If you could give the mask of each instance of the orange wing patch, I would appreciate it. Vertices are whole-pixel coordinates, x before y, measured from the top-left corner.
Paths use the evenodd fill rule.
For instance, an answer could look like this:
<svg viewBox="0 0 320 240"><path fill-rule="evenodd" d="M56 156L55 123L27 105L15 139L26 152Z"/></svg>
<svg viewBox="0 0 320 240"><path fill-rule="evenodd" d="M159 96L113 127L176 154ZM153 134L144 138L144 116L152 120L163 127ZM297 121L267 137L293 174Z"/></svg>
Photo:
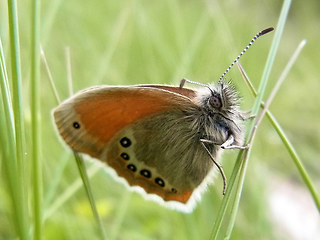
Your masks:
<svg viewBox="0 0 320 240"><path fill-rule="evenodd" d="M132 87L115 87L101 86L87 89L66 100L54 110L54 116L60 134L64 139L74 150L88 154L93 157L99 157L109 141L115 134L125 127L147 116L176 108L180 108L185 104L193 104L189 98L171 91L163 90L158 88L138 86ZM168 88L177 89L173 87L166 87Z"/></svg>
<svg viewBox="0 0 320 240"><path fill-rule="evenodd" d="M98 137L101 142L106 142L120 130L126 126L149 115L161 112L178 106L183 100L188 101L188 99L176 96L168 92L151 89L143 89L145 88L131 90L130 88L106 88L96 92L96 94L90 94L74 104L75 111L78 113L89 134L93 136ZM86 127L88 123L89 128Z"/></svg>

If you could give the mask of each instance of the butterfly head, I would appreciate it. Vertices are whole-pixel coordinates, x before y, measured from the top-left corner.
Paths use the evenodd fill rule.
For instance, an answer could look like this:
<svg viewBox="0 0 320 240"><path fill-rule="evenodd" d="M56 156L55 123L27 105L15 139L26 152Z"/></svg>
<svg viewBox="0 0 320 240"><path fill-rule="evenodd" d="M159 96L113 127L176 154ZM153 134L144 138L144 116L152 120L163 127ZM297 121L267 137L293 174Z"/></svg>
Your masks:
<svg viewBox="0 0 320 240"><path fill-rule="evenodd" d="M213 85L208 85L207 89L203 90L206 91L199 96L203 105L211 112L216 113L231 114L236 111L239 110L239 98L236 90L234 87L230 82L226 82L225 80L220 80L217 84Z"/></svg>
<svg viewBox="0 0 320 240"><path fill-rule="evenodd" d="M212 85L208 85L200 90L198 92L196 99L201 110L202 117L202 121L204 124L205 133L204 138L210 139L219 142L225 142L229 135L233 135L235 139L234 138L234 143L238 145L242 145L243 139L243 116L242 112L240 108L240 99L236 90L232 84L221 79L218 83Z"/></svg>

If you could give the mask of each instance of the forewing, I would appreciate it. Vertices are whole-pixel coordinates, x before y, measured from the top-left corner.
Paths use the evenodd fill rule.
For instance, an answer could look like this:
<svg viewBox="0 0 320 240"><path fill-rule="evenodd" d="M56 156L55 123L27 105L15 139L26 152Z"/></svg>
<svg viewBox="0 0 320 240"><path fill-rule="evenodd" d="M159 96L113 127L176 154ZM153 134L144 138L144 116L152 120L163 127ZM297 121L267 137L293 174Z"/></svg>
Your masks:
<svg viewBox="0 0 320 240"><path fill-rule="evenodd" d="M94 157L98 158L109 141L117 132L129 125L153 114L158 114L164 111L170 111L170 109L179 108L185 103L192 100L182 95L156 88L139 86L133 87L118 87L100 86L87 89L79 93L68 99L58 106L53 112L55 121L60 134L67 144L77 151L86 153Z"/></svg>

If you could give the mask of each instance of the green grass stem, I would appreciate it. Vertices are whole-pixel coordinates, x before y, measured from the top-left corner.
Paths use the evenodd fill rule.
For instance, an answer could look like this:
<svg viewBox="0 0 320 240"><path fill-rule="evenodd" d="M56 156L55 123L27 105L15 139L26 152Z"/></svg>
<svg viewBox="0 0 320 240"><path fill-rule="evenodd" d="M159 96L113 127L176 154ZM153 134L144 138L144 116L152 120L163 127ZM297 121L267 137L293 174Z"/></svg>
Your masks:
<svg viewBox="0 0 320 240"><path fill-rule="evenodd" d="M285 0L281 11L275 34L273 41L264 70L261 80L256 99L252 109L252 114L255 115L258 113L267 84L278 48L286 20L291 4L291 0ZM232 212L231 216L228 220L228 225L227 230L224 235L225 239L229 239L230 238L235 221L239 206L242 191L245 177L246 170L248 165L249 159L251 152L252 146L251 146L247 151L240 150L233 171L237 172L235 173L233 172L230 180L229 185L233 186L237 176L239 174L238 184L237 185L235 198L233 200L231 211ZM211 234L211 239L218 239L218 235L222 233L220 231L223 220L226 218L226 209L229 205L231 190L228 189L222 203ZM255 126L255 122L252 120L248 133L246 137L246 142L249 143L248 141L249 139L252 145L255 134L255 130L252 134L252 131ZM241 157L244 152L244 157L241 161Z"/></svg>
<svg viewBox="0 0 320 240"><path fill-rule="evenodd" d="M25 155L24 144L25 138L24 134L23 111L21 90L22 88L21 72L20 59L20 53L19 32L18 21L17 4L15 0L7 0L8 8L8 15L9 31L11 63L12 91L12 103L14 116L15 150L12 155L15 155L12 160L17 162L17 169L12 170L16 172L15 189L16 195L16 202L14 202L14 207L18 218L16 224L19 236L22 240L30 238L29 231L28 206L28 200L27 190L28 188L25 173Z"/></svg>
<svg viewBox="0 0 320 240"><path fill-rule="evenodd" d="M266 112L269 108L275 96L283 82L287 76L293 65L297 59L302 49L306 43L306 42L304 39L299 45L293 55L290 59L276 83L273 89L272 90L270 95L264 105L264 107L260 113L257 117L255 123L255 128L253 129L256 129L261 122Z"/></svg>
<svg viewBox="0 0 320 240"><path fill-rule="evenodd" d="M71 97L73 94L73 88L72 73L71 60L70 47L66 47L65 50L66 65L67 69L67 80L68 84L69 94Z"/></svg>
<svg viewBox="0 0 320 240"><path fill-rule="evenodd" d="M8 187L10 194L12 205L13 218L16 223L21 223L16 225L16 231L20 236L24 234L21 228L24 224L20 222L20 212L21 208L17 208L19 204L20 199L19 188L16 188L20 185L18 173L17 158L15 146L14 120L12 106L11 97L11 93L9 87L8 76L7 74L3 46L0 38L0 47L1 63L0 67L1 77L1 90L2 102L4 113L4 124L5 128L3 128L5 134L1 134L2 140L6 145L7 151L3 151L4 157L3 163L5 171L7 174L8 183Z"/></svg>
<svg viewBox="0 0 320 240"><path fill-rule="evenodd" d="M87 173L83 158L80 154L74 151L74 155L83 184L84 188L85 188L88 199L89 200L93 215L97 224L99 233L101 239L107 239L102 222L102 221L98 213L95 201L92 192L89 180L88 173ZM43 49L41 49L41 55L44 63L47 70L51 87L54 94L58 103L60 103L60 98L58 94L53 80L52 75L45 56ZM67 80L68 78L69 93L71 94L73 93L72 86L71 63L70 57L70 53L67 48L66 50L67 66L68 76ZM46 217L48 216L48 212L46 212ZM71 196L70 194L69 197Z"/></svg>
<svg viewBox="0 0 320 240"><path fill-rule="evenodd" d="M52 74L49 67L45 54L42 47L40 45L40 52L42 60L47 72L51 89L53 93L57 104L61 103L61 99L59 95L53 79Z"/></svg>
<svg viewBox="0 0 320 240"><path fill-rule="evenodd" d="M305 168L300 157L293 146L289 139L286 135L284 131L274 116L269 110L266 110L266 115L268 119L276 131L293 160L302 178L309 190L317 207L319 212L320 212L320 201L319 194L313 184L309 175L305 169ZM248 76L244 70L241 65L238 65L243 77L248 84L252 94L255 96L257 95L257 92L255 88L251 82ZM260 107L264 108L265 104L263 102ZM304 44L304 42L303 42L299 45Z"/></svg>
<svg viewBox="0 0 320 240"><path fill-rule="evenodd" d="M260 106L262 110L255 120L255 124L250 134L248 144L251 145L253 144L254 135L255 135L257 130L260 125L263 118L271 103L283 82L293 65L300 53L305 43L306 42L302 42L298 47L291 58L290 59L276 83L272 90L270 95L267 100L265 105L263 106L262 107L263 102L261 102ZM227 234L227 238L228 240L231 236L232 230L234 226L234 224L236 217L237 209L237 205L240 204L236 201L232 204L237 204L232 208L231 213L231 220L228 225ZM236 196L240 195L241 185L241 181L239 181ZM248 151L244 151L244 155L245 159L250 156L249 155L249 149Z"/></svg>
<svg viewBox="0 0 320 240"><path fill-rule="evenodd" d="M252 109L252 114L257 115L260 107L263 101L263 97L269 78L273 65L280 42L283 31L289 11L291 4L291 0L285 0L281 11L275 34L265 67L261 80L256 99ZM248 150L244 150L243 162L239 170L239 181L236 190L236 194L232 205L231 214L231 218L229 219L228 226L225 237L225 239L230 239L235 222L236 218L236 214L238 211L239 206L245 178L248 165L251 154L257 127L256 121L252 121L251 124L249 133L246 137L247 142L250 146Z"/></svg>
<svg viewBox="0 0 320 240"><path fill-rule="evenodd" d="M41 123L39 118L41 113L40 112L40 87L39 89L40 81L39 83L40 77L40 0L33 0L32 3L32 14L31 12L32 20L31 18L32 23L31 28L32 35L31 44L31 90L30 94L31 98L31 122L32 154L32 170L33 200L34 236L33 236L35 240L41 240L43 235L42 218L42 213L43 209L42 205L42 198L43 194L42 187L42 163L40 157L40 139Z"/></svg>
<svg viewBox="0 0 320 240"><path fill-rule="evenodd" d="M98 230L100 237L102 240L107 239L106 233L105 233L102 221L99 215L94 197L92 191L87 172L83 157L78 153L78 152L74 151L73 152L82 181L89 201L94 218L97 224ZM73 93L72 74L71 63L71 59L70 52L69 48L66 48L65 54L66 52L67 72L67 77L69 92L71 96Z"/></svg>
<svg viewBox="0 0 320 240"><path fill-rule="evenodd" d="M279 72L292 43L298 41L301 35L309 39L316 39L318 34L312 27L316 22L315 1L304 5L297 0L292 6L294 14L288 21L284 45L275 63L273 63L291 1L280 1L283 6L266 66L262 66L265 48L261 51L253 53L254 57L243 60L254 69L253 77L261 81L257 92L240 64L239 69L255 97L251 113L258 117L247 122L248 128L246 139L255 148L248 151L240 151L229 175L227 193L219 203L219 193L207 192L191 214L185 214L165 209L126 190L115 182L106 183L102 165L87 163L78 152L75 157L80 175L75 175L72 154L67 150L63 150L52 127L51 108L61 103L58 92L40 43L44 46L54 77L60 80L60 88L69 87L68 93L72 96L74 90L95 84L131 85L140 83L175 84L184 76L202 82L209 82L224 69L224 62L234 56L228 56L247 35L253 21L258 28L276 24L280 5L276 3L253 4L250 0L245 4L209 1L195 3L169 0L157 2L125 1L98 1L94 3L55 0L51 2L6 0L0 10L0 102L0 146L1 195L0 208L1 212L0 239L40 240L44 239L106 239L106 234L109 239L207 239L231 239L274 238L278 235L277 229L284 221L277 225L266 210L265 198L261 199L261 193L265 194L265 185L273 184L258 176L250 188L239 204L248 167L251 151L261 147L263 152L252 151L255 156L262 156L274 164L279 164L268 150L280 147L274 143L261 145L260 141L267 140L268 136L256 135L257 128L263 130L262 120L265 114L292 158L297 171L292 173L298 179L300 174L314 200L317 210L309 210L313 215L320 211L319 189L315 187L316 179L310 179L307 163L315 166L311 169L314 173L320 169L312 160L317 154L318 131L316 123L319 116L315 103L319 100L316 61L313 50L317 45L311 40L305 50L305 54L290 72L290 90L285 89L273 105L272 100L277 90L273 90L267 101L264 93L266 86L272 88L268 82L270 72ZM283 105L298 111L288 111L285 119L292 115L286 125L298 131L299 139L294 140L300 145L299 150L294 147L269 109L270 103L275 111L280 111ZM295 60L292 57L273 88L278 89ZM50 84L42 84L40 55L48 72ZM54 99L42 94L51 86ZM71 46L66 51L66 65L63 59L65 45ZM235 72L231 72L228 78L235 79ZM283 212L277 211L277 217L284 217ZM254 75L264 69L263 76ZM265 176L277 174L264 171ZM298 11L301 6L306 8L305 12ZM234 82L242 93L243 87ZM66 76L68 83L62 83ZM109 194L105 195L106 186ZM306 125L300 122L309 121ZM210 231L215 219L211 235ZM104 198L98 201L98 196Z"/></svg>
<svg viewBox="0 0 320 240"><path fill-rule="evenodd" d="M83 158L78 153L74 151L74 155L76 160L79 172L80 175L83 182L84 187L86 191L88 199L90 203L93 215L98 226L98 230L100 235L100 237L102 240L107 239L106 232L105 234L103 223L102 225L102 221L98 213L94 197L93 196L90 184L89 179L84 162Z"/></svg>

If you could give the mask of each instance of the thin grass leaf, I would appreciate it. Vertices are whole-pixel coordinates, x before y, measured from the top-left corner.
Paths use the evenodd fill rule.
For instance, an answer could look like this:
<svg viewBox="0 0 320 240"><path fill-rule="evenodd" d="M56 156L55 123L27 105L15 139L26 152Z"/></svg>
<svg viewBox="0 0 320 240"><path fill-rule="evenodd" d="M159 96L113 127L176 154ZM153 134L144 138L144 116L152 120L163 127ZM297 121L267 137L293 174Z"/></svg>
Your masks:
<svg viewBox="0 0 320 240"><path fill-rule="evenodd" d="M84 162L84 161L81 155L75 151L73 151L73 152L82 181L87 194L88 199L90 203L91 209L94 217L97 224L99 233L102 240L106 239L106 236L102 222L102 221L98 213L95 200L92 191L88 176ZM68 81L69 93L73 95L72 83L71 64L70 51L69 53L67 49L66 53L67 61Z"/></svg>
<svg viewBox="0 0 320 240"><path fill-rule="evenodd" d="M7 138L10 139L10 143L14 143L14 119L12 109L12 99L10 91L9 86L7 71L4 54L2 42L2 41L0 37L0 63L1 83L1 91L5 114L6 120L6 125L8 130L7 132L11 135Z"/></svg>
<svg viewBox="0 0 320 240"><path fill-rule="evenodd" d="M268 57L259 87L258 94L252 109L252 114L257 115L267 84L271 71L272 67L276 54L281 38L283 30L290 7L291 3L291 0L285 0L281 11L278 23L273 41ZM232 177L228 184L233 186L237 176L239 173L239 177L237 187L235 190L236 194L232 204L232 214L230 219L228 219L229 224L227 230L225 234L223 234L226 239L230 238L233 228L238 210L239 205L245 177L249 156L250 156L252 147L245 151L241 150L239 152L236 163L233 170ZM220 232L221 226L223 221L226 217L226 212L230 199L231 190L227 190L226 194L224 198L217 218L214 225L211 236L211 239L217 239ZM251 143L254 139L254 135L246 135L246 142ZM252 133L252 129L256 126L254 121L252 121L248 133ZM240 159L244 152L244 158L241 163L237 163L242 160Z"/></svg>
<svg viewBox="0 0 320 240"><path fill-rule="evenodd" d="M0 53L1 59L0 63L1 83L1 90L2 102L4 113L4 127L2 132L6 134L1 134L2 137L7 146L7 151L3 151L4 157L3 165L6 173L7 174L8 186L12 203L13 218L16 223L20 223L20 225L16 224L15 229L19 236L23 235L23 232L21 228L20 217L20 212L21 208L17 208L19 204L20 199L19 188L19 180L18 171L16 150L15 146L14 119L12 107L11 96L8 79L2 42L0 38Z"/></svg>
<svg viewBox="0 0 320 240"><path fill-rule="evenodd" d="M24 131L23 116L22 95L21 72L20 61L20 51L19 34L18 23L17 4L15 0L8 0L8 13L9 33L10 45L11 65L12 87L14 122L15 144L16 155L13 159L17 162L17 169L15 184L15 191L17 195L16 198L17 202L14 203L14 207L18 217L16 225L20 239L29 239L29 229L28 208L27 183L25 175L24 153L25 153L23 142L24 142Z"/></svg>
<svg viewBox="0 0 320 240"><path fill-rule="evenodd" d="M275 96L283 82L287 76L290 70L297 59L302 49L306 43L306 42L304 39L299 45L293 55L290 59L288 63L277 81L270 95L265 103L264 107L260 114L257 117L255 124L256 128L260 124L266 112L269 108Z"/></svg>
<svg viewBox="0 0 320 240"><path fill-rule="evenodd" d="M280 76L272 90L270 95L268 98L264 107L260 113L255 120L255 124L251 132L251 134L249 137L249 141L251 141L247 143L251 145L255 134L262 121L263 117L268 109L271 103L287 75L292 67L303 47L305 43L303 41L298 47L291 58L290 59L284 70ZM231 218L233 220L229 222L228 228L227 231L227 238L228 240L231 236L232 230L234 226L233 224L230 224L235 222L236 214L236 209L237 211L236 204L235 206L231 212ZM245 160L248 155L250 151L245 151ZM239 186L239 190L241 189L240 182L240 180L238 184ZM261 101L260 108L262 104L262 102ZM237 204L237 202L233 203ZM237 194L239 194L238 191Z"/></svg>
<svg viewBox="0 0 320 240"><path fill-rule="evenodd" d="M278 23L276 29L275 35L268 57L264 71L262 77L258 91L257 97L255 101L254 105L252 109L252 114L256 116L259 110L263 97L269 78L280 42L283 31L289 11L291 4L291 0L285 0L281 11ZM226 235L225 235L228 240L231 236L240 202L241 195L244 183L247 168L251 154L252 148L257 127L256 121L252 121L249 133L246 138L247 140L247 144L250 145L249 149L244 151L244 158L239 173L239 180L238 187L236 190L236 194L231 212L231 218L228 224Z"/></svg>
<svg viewBox="0 0 320 240"><path fill-rule="evenodd" d="M311 180L311 179L304 167L300 157L294 148L288 137L286 135L284 131L276 119L273 115L268 109L265 114L276 131L283 143L287 149L295 164L303 180L307 186L320 213L320 199L315 187ZM244 70L240 64L239 67L243 77L250 87L251 92L255 97L257 94L256 90L254 87L252 83ZM264 102L260 107L264 108Z"/></svg>
<svg viewBox="0 0 320 240"><path fill-rule="evenodd" d="M83 158L76 152L74 151L74 155L78 168L81 178L89 200L93 215L97 224L99 233L101 239L107 239L102 222L102 221L98 213L94 198L92 192L87 172L85 166ZM42 49L41 50L41 54L47 70L51 86L57 101L59 103L60 98L56 90L56 87L52 78L51 72L47 63L47 61L44 53ZM72 87L72 77L71 73L68 73L68 79L69 93L73 94ZM70 53L66 52L67 59L68 71L70 70L71 72L71 68ZM47 211L45 219L49 216ZM69 197L71 196L70 194Z"/></svg>
<svg viewBox="0 0 320 240"><path fill-rule="evenodd" d="M69 93L70 96L73 95L73 86L72 75L71 58L70 51L70 47L66 47L65 50L66 59L67 73L67 78Z"/></svg>
<svg viewBox="0 0 320 240"><path fill-rule="evenodd" d="M16 1L12 0L8 0L8 12L10 44L11 63L12 85L12 93L13 99L12 97L14 117L15 141L17 152L17 159L18 167L22 169L23 163L23 147L22 143L23 139L23 130L22 95L21 91L22 87L21 78L20 53L20 48L18 26L18 21L17 8Z"/></svg>
<svg viewBox="0 0 320 240"><path fill-rule="evenodd" d="M75 151L73 152L77 163L78 168L82 181L88 197L95 220L98 225L98 228L100 236L102 240L107 239L106 232L105 234L103 223L102 225L102 221L98 213L94 197L93 196L89 180L88 176L84 162L83 158Z"/></svg>
<svg viewBox="0 0 320 240"><path fill-rule="evenodd" d="M40 51L42 60L45 66L49 79L50 86L55 97L56 102L58 105L61 101L61 99L58 93L57 89L53 80L52 74L49 67L45 54L42 47L40 45Z"/></svg>
<svg viewBox="0 0 320 240"><path fill-rule="evenodd" d="M236 160L235 165L228 183L228 187L225 195L222 202L217 215L214 226L212 230L210 239L218 239L218 236L221 231L222 222L226 217L227 209L230 203L232 196L232 191L234 188L234 184L235 184L238 173L237 169L241 169L240 168L242 161L241 161L243 150L239 150L239 153Z"/></svg>
<svg viewBox="0 0 320 240"><path fill-rule="evenodd" d="M39 97L40 90L39 86L40 74L40 0L34 0L32 3L32 23L31 30L32 34L31 45L31 93L30 91L31 99L31 118L32 158L32 168L33 195L34 227L34 240L41 240L43 235L42 218L42 213L43 209L42 198L43 193L42 190L42 165L40 157L40 118L39 120L40 112L40 95Z"/></svg>

